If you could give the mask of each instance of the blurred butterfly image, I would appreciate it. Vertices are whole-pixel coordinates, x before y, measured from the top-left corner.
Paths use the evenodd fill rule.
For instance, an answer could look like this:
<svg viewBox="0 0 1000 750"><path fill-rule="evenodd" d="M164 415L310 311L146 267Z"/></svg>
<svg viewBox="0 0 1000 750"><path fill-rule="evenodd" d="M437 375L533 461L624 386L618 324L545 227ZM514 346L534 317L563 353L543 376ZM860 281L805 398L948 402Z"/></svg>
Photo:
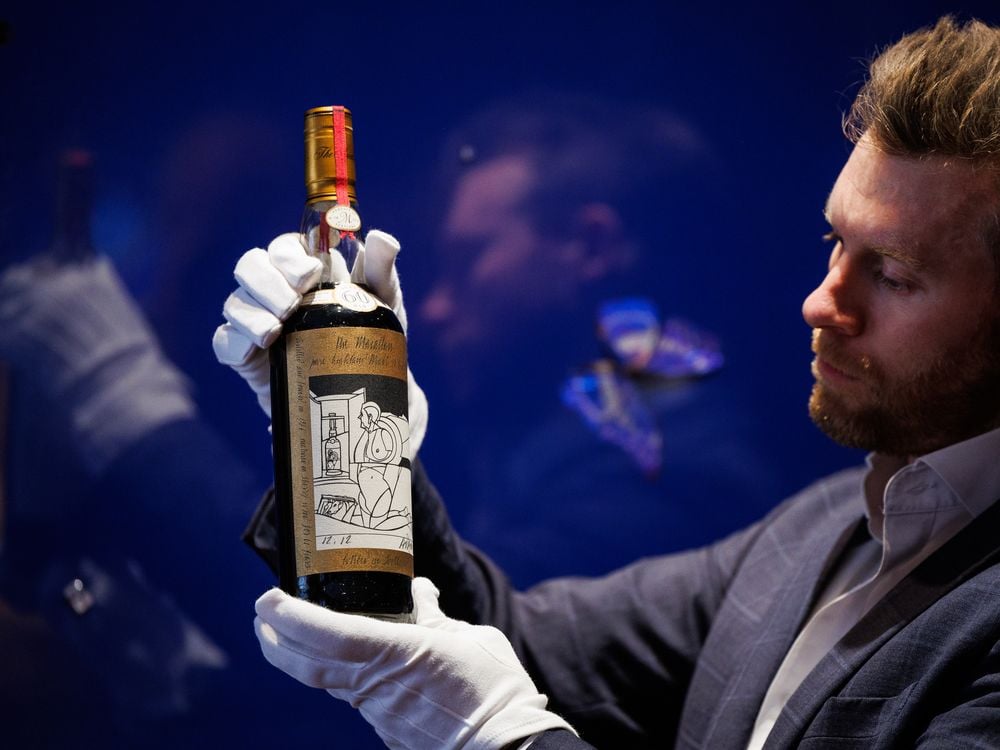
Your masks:
<svg viewBox="0 0 1000 750"><path fill-rule="evenodd" d="M563 403L579 414L586 424L603 440L624 450L644 474L654 478L661 468L663 439L652 410L646 403L643 393L651 388L671 386L703 377L721 368L724 361L718 342L714 337L686 322L673 318L662 321L656 305L649 299L636 297L611 300L600 305L597 316L597 333L604 356L581 368L564 382L560 393Z"/></svg>

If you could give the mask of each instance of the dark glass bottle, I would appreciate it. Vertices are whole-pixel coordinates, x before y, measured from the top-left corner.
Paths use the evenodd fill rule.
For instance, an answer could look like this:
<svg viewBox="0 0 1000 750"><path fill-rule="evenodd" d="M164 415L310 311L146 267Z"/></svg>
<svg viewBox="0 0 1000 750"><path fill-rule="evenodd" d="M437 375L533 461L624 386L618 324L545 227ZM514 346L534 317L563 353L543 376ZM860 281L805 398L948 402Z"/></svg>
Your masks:
<svg viewBox="0 0 1000 750"><path fill-rule="evenodd" d="M64 431L48 439L44 445L38 441L43 436L36 426L40 424L59 424L65 417L48 400L36 399L29 410L16 410L13 398L18 389L31 388L22 378L14 379L12 363L0 359L0 554L5 546L8 497L18 495L32 498L36 506L44 506L46 498L54 500L59 497L48 478L52 455L62 455L71 447ZM90 151L80 148L69 148L59 153L55 178L53 229L50 245L37 255L38 271L42 272L67 266L94 262L95 256L91 226L94 192L94 158Z"/></svg>
<svg viewBox="0 0 1000 750"><path fill-rule="evenodd" d="M323 261L324 271L319 285L305 295L299 308L285 323L281 337L270 347L271 389L280 585L288 593L335 610L406 621L413 613L410 587L413 571L405 339L397 316L365 286L351 282L334 283L333 268L353 265L362 224L357 213L351 113L343 107L323 107L307 110L305 131L307 202L301 229L306 250ZM339 440L338 470L330 472L330 444Z"/></svg>

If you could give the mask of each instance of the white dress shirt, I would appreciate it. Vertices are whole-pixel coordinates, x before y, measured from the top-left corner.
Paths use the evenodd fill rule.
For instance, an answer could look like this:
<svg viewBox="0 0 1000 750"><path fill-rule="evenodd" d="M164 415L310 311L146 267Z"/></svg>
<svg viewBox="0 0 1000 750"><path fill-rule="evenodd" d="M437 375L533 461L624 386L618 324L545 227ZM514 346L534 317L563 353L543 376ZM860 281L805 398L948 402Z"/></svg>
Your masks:
<svg viewBox="0 0 1000 750"><path fill-rule="evenodd" d="M877 454L869 454L863 485L870 538L846 553L827 583L809 617L775 675L760 708L747 750L760 750L785 704L807 675L830 650L888 591L925 559L1000 498L1000 428L921 457L911 463Z"/></svg>

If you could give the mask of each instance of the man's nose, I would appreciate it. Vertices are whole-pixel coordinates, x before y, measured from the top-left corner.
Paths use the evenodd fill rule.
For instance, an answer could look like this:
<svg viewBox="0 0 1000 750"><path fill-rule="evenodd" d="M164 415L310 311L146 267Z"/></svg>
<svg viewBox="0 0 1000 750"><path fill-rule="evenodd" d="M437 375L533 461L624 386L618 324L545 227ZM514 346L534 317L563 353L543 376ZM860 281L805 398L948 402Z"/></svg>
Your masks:
<svg viewBox="0 0 1000 750"><path fill-rule="evenodd" d="M848 336L855 336L861 333L863 326L862 306L855 285L857 280L852 279L852 271L847 261L843 259L832 266L822 282L803 302L802 311L806 324L815 329L831 329Z"/></svg>

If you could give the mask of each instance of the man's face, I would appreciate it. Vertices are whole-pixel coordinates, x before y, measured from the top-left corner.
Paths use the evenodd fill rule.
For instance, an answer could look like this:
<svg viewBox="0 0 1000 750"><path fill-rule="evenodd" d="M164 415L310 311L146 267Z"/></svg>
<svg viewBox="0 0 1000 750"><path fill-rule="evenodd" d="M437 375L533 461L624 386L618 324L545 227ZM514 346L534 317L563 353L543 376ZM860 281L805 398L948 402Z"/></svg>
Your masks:
<svg viewBox="0 0 1000 750"><path fill-rule="evenodd" d="M986 431L1000 422L1000 343L995 264L981 237L987 211L997 203L990 170L975 171L968 163L938 157L919 159L886 155L862 137L837 180L825 209L834 245L826 278L803 302L803 316L813 329L814 385L809 404L812 418L832 439L849 446L900 456L920 455Z"/></svg>

